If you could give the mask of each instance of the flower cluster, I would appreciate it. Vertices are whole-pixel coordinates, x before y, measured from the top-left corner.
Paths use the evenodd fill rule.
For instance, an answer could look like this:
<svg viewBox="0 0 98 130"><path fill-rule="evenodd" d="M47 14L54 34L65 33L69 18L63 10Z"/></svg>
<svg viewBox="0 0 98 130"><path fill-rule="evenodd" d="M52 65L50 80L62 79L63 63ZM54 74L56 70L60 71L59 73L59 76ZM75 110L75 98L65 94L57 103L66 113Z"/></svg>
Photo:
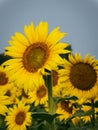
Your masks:
<svg viewBox="0 0 98 130"><path fill-rule="evenodd" d="M77 52L73 54L70 48L70 45L71 44L59 41L68 34L60 31L59 27L54 28L50 33L48 30L48 22L41 22L35 27L33 23L24 26L24 34L17 32L11 38L9 42L9 46L5 47L4 56L9 56L10 58L1 63L0 68L0 109L0 128L7 130L37 130L41 129L46 130L62 130L65 128L71 130L71 126L75 128L75 130L80 128L80 124L84 125L89 123L88 128L92 124L92 128L96 126L95 122L98 118L98 60L96 60L94 56L91 56L87 53L84 58Z"/></svg>

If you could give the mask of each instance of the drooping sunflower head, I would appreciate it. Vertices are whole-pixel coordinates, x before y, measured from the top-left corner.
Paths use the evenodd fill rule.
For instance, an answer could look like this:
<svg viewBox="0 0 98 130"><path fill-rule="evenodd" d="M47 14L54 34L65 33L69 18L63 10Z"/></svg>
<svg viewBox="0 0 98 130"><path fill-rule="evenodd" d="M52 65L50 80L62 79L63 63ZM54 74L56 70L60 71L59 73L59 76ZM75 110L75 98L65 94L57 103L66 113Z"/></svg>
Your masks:
<svg viewBox="0 0 98 130"><path fill-rule="evenodd" d="M5 54L10 56L14 59L11 59L5 62L3 65L5 65L7 70L11 76L15 73L15 76L11 77L15 80L18 80L19 78L18 76L20 75L20 81L19 82L23 81L21 79L21 77L22 79L24 74L25 76L23 77L25 77L29 75L30 78L30 76L35 78L35 74L42 73L40 74L45 74L45 69L49 70L49 71L53 70L57 66L62 64L62 59L60 55L61 54L65 54L70 52L65 48L69 45L69 44L62 42L59 41L67 34L65 33L60 31L58 26L49 33L48 32L48 23L46 22L40 22L35 28L33 23L32 23L29 25L24 27L24 35L20 33L16 32L15 35L16 36L12 36L10 41L9 42L10 46L6 47L5 50ZM27 78L26 82L28 80Z"/></svg>
<svg viewBox="0 0 98 130"><path fill-rule="evenodd" d="M95 60L93 56L91 57L87 54L84 58L83 60L81 56L79 55L81 54L75 53L75 55L69 54L69 61L65 61L64 69L61 72L62 77L61 78L61 83L62 81L65 85L66 83L67 88L69 88L69 94L74 95L78 97L84 97L82 96L89 98L94 98L98 93L98 60Z"/></svg>
<svg viewBox="0 0 98 130"><path fill-rule="evenodd" d="M61 101L57 104L56 111L57 114L61 114L62 115L58 116L59 120L65 120L70 117L72 116L73 110L74 109L71 102L70 101L66 101L64 100L62 101Z"/></svg>
<svg viewBox="0 0 98 130"><path fill-rule="evenodd" d="M62 115L58 116L58 118L60 121L65 120L73 116L73 114L75 114L77 110L70 100L69 101L67 100L64 100L60 101L57 105L56 112L57 114L61 114ZM75 126L76 125L79 123L80 119L77 115L75 118L72 118L72 122Z"/></svg>

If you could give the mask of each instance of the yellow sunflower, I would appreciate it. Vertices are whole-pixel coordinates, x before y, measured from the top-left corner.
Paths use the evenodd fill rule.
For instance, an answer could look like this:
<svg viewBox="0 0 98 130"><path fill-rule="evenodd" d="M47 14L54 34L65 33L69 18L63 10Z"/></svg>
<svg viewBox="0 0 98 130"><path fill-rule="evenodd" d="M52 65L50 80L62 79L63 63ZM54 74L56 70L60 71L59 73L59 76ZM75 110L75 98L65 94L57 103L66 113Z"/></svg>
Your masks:
<svg viewBox="0 0 98 130"><path fill-rule="evenodd" d="M58 68L54 70L52 70L52 74L53 84L52 91L53 89L53 95L54 97L58 97L61 96L61 87L59 85L59 73L58 72L59 68Z"/></svg>
<svg viewBox="0 0 98 130"><path fill-rule="evenodd" d="M7 88L11 86L9 77L4 68L5 67L0 66L0 90L3 91L7 89Z"/></svg>
<svg viewBox="0 0 98 130"><path fill-rule="evenodd" d="M29 97L31 100L33 104L34 101L34 105L37 106L41 104L46 104L48 100L48 90L46 86L45 85L44 79L43 82L40 82L39 80L38 84L40 85L34 87L36 88L31 92L29 92Z"/></svg>
<svg viewBox="0 0 98 130"><path fill-rule="evenodd" d="M18 105L14 105L14 107L13 108L9 108L8 114L7 115L5 119L6 123L8 127L7 126L8 130L26 130L27 129L26 126L30 126L32 122L31 116L31 112L29 112L30 106L26 105L21 102L18 102Z"/></svg>
<svg viewBox="0 0 98 130"><path fill-rule="evenodd" d="M69 51L65 49L69 44L62 42L59 41L67 34L62 32L59 29L59 27L57 27L50 32L50 34L48 34L48 23L46 22L40 22L35 28L32 22L29 26L24 25L24 35L20 33L16 32L15 35L16 36L12 36L10 41L9 42L10 46L6 47L5 50L5 55L8 55L12 57L14 59L7 60L3 65L7 66L6 69L9 74L12 78L14 80L20 85L25 87L26 89L31 88L35 85L32 84L37 83L38 80L36 80L40 77L40 73L43 74L45 74L45 69L50 70L50 71L56 67L58 65L62 64L62 59L59 54L65 54L69 52Z"/></svg>
<svg viewBox="0 0 98 130"><path fill-rule="evenodd" d="M65 90L65 86L62 85L60 81L61 77L60 76L60 72L59 74L60 70L59 72L60 68L56 68L55 70L52 70L52 74L53 84L53 89L52 87L53 92L53 96L56 97L63 97L67 96L67 91L65 94L64 88Z"/></svg>
<svg viewBox="0 0 98 130"><path fill-rule="evenodd" d="M88 115L86 116L81 116L81 119L86 123L91 122L92 118L92 115ZM89 106L85 104L86 105L82 105L81 109L85 112L92 110L92 106L93 108L92 104L91 106ZM93 107L94 111L94 118L97 119L98 117L97 112L98 114L98 107L97 109L96 104L94 108ZM90 103L90 105L92 101L91 100L87 100L85 103ZM98 101L98 97L94 99L94 103L95 105L96 101Z"/></svg>
<svg viewBox="0 0 98 130"><path fill-rule="evenodd" d="M74 55L70 54L69 53L69 58L68 60L70 61L64 60L64 69L60 70L60 76L61 74L60 82L61 82L64 87L65 85L65 91L67 90L68 93L73 96L73 95L78 97L79 98L87 99L91 99L95 97L98 93L98 60L95 60L93 56L90 57L89 54L86 54L83 60L81 56L79 53L75 53Z"/></svg>
<svg viewBox="0 0 98 130"><path fill-rule="evenodd" d="M29 93L31 93L31 91L26 91L22 88L23 89L19 89L20 93L19 98L20 96L20 99L23 103L30 104L32 103L32 97L29 96Z"/></svg>
<svg viewBox="0 0 98 130"><path fill-rule="evenodd" d="M56 113L61 115L58 116L58 118L60 121L65 120L65 121L69 118L73 116L73 115L76 111L76 109L70 101L62 101L58 103L56 109ZM76 125L79 123L80 118L78 117L76 117L72 119L73 124Z"/></svg>
<svg viewBox="0 0 98 130"><path fill-rule="evenodd" d="M10 105L12 103L9 101L9 97L4 95L4 94L1 90L0 92L0 113L1 115L5 115L5 114L8 110L7 105Z"/></svg>
<svg viewBox="0 0 98 130"><path fill-rule="evenodd" d="M87 115L89 116L81 116L81 118L85 123L90 122L91 122L91 115ZM92 109L92 107L90 106L82 105L82 109L85 113L86 112Z"/></svg>
<svg viewBox="0 0 98 130"><path fill-rule="evenodd" d="M7 96L8 96L9 99L7 100L10 100L13 104L18 96L17 95L17 86L16 88L12 82L10 85L6 87L7 88L3 90L4 94Z"/></svg>

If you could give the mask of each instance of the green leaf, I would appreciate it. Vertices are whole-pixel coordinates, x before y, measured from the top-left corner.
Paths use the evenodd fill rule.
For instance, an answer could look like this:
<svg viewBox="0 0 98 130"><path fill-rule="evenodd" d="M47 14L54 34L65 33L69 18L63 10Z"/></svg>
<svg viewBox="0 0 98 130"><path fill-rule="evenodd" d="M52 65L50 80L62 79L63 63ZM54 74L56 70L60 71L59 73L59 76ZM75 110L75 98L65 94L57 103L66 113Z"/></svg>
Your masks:
<svg viewBox="0 0 98 130"><path fill-rule="evenodd" d="M92 103L88 102L86 103L85 103L82 105L88 106L92 106Z"/></svg>
<svg viewBox="0 0 98 130"><path fill-rule="evenodd" d="M93 110L91 110L93 109L89 110L86 112L85 112L82 110L80 110L76 111L76 113L72 116L74 117L78 116L79 117L84 116L88 116L93 114Z"/></svg>
<svg viewBox="0 0 98 130"><path fill-rule="evenodd" d="M85 112L84 116L88 116L94 114L92 113L94 112L92 108L91 110L89 110L86 112Z"/></svg>
<svg viewBox="0 0 98 130"><path fill-rule="evenodd" d="M48 113L42 112L33 112L32 116L34 117L32 118L38 119L45 120L49 123L51 124L56 117L60 115L58 114L54 114L52 115Z"/></svg>
<svg viewBox="0 0 98 130"><path fill-rule="evenodd" d="M76 101L78 98L75 96L67 96L63 98L59 97L54 98L54 102L57 104L59 102L66 100L72 100Z"/></svg>
<svg viewBox="0 0 98 130"><path fill-rule="evenodd" d="M0 130L5 130L6 129L6 125L5 118L4 116L0 115Z"/></svg>
<svg viewBox="0 0 98 130"><path fill-rule="evenodd" d="M63 99L68 100L72 100L76 101L78 98L75 96L68 96Z"/></svg>
<svg viewBox="0 0 98 130"><path fill-rule="evenodd" d="M98 108L98 99L95 103L95 107Z"/></svg>
<svg viewBox="0 0 98 130"><path fill-rule="evenodd" d="M73 114L73 117L79 116L78 117L84 116L85 112L82 110L78 110L78 112L77 110L75 114Z"/></svg>

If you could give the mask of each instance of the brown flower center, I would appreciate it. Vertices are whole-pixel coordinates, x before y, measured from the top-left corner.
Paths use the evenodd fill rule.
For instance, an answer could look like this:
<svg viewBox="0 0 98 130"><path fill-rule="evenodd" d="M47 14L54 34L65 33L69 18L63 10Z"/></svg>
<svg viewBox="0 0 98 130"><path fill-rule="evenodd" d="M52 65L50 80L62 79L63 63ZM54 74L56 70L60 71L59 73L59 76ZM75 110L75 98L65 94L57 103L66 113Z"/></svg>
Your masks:
<svg viewBox="0 0 98 130"><path fill-rule="evenodd" d="M26 92L25 93L24 89L22 89L22 95L24 98L28 98L28 96Z"/></svg>
<svg viewBox="0 0 98 130"><path fill-rule="evenodd" d="M44 97L47 93L47 90L45 86L40 86L38 90L37 91L37 96L39 99Z"/></svg>
<svg viewBox="0 0 98 130"><path fill-rule="evenodd" d="M58 82L58 73L54 70L52 71L53 81L53 86L56 86Z"/></svg>
<svg viewBox="0 0 98 130"><path fill-rule="evenodd" d="M18 112L15 118L15 121L17 125L22 125L25 120L26 116L25 112L24 111L20 111L19 114Z"/></svg>
<svg viewBox="0 0 98 130"><path fill-rule="evenodd" d="M75 87L81 90L89 90L93 87L96 82L97 78L97 75L93 67L89 64L81 63L76 63L78 64L74 64L71 69L70 75L70 79L72 83L74 86Z"/></svg>
<svg viewBox="0 0 98 130"><path fill-rule="evenodd" d="M36 43L34 44L33 44L28 47L27 48L24 53L23 56L23 63L26 70L30 72L35 72L44 65L49 55L49 50L47 45L43 43Z"/></svg>
<svg viewBox="0 0 98 130"><path fill-rule="evenodd" d="M4 72L0 72L0 85L4 85L8 83L8 78L7 78L5 73Z"/></svg>
<svg viewBox="0 0 98 130"><path fill-rule="evenodd" d="M61 107L63 110L69 112L67 113L72 113L72 111L73 107L68 105L70 104L69 103L71 102L67 101L61 101Z"/></svg>
<svg viewBox="0 0 98 130"><path fill-rule="evenodd" d="M10 97L11 95L11 91L9 90L8 89L5 95Z"/></svg>

